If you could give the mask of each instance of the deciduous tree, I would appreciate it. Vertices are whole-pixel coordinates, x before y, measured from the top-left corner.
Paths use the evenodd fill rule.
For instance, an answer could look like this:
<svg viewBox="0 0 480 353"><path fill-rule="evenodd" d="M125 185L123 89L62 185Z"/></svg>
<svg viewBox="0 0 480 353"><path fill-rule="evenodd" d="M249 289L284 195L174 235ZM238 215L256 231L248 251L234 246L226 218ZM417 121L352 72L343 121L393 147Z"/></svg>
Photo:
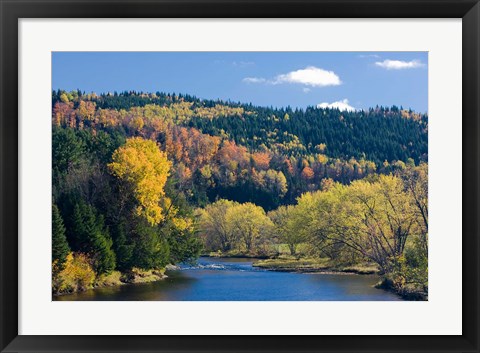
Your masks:
<svg viewBox="0 0 480 353"><path fill-rule="evenodd" d="M138 205L136 209L136 214L143 217L152 225L156 225L165 219L167 209L170 205L170 201L165 195L164 187L170 172L171 163L167 158L166 154L159 149L155 142L138 137L127 139L125 145L117 149L113 154L112 158L113 162L109 164L109 168L114 175L130 184Z"/></svg>

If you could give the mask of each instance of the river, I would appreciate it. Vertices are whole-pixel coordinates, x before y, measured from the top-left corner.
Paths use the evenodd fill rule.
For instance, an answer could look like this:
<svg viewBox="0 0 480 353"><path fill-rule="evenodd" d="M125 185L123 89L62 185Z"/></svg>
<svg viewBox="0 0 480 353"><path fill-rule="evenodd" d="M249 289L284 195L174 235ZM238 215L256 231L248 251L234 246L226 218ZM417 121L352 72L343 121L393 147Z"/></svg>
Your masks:
<svg viewBox="0 0 480 353"><path fill-rule="evenodd" d="M65 301L77 300L82 301L232 301L391 301L402 300L398 295L372 287L378 282L378 277L373 275L335 274L306 274L268 271L252 267L253 259L213 258L201 257L195 266L182 265L180 269L167 272L168 278L162 281L144 284L132 284L114 287L99 288L79 293L54 297L54 300Z"/></svg>

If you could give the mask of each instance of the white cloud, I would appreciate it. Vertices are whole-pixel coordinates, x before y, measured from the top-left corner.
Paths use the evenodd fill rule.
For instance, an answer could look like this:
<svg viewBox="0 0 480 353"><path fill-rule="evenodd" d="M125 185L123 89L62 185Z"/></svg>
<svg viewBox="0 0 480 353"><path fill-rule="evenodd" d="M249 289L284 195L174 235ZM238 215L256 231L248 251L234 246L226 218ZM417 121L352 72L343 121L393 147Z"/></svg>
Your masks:
<svg viewBox="0 0 480 353"><path fill-rule="evenodd" d="M280 84L284 83L303 84L309 86L316 87L335 86L341 84L340 78L332 71L323 70L323 69L312 66L302 69L279 75L272 81L272 84Z"/></svg>
<svg viewBox="0 0 480 353"><path fill-rule="evenodd" d="M268 81L264 78L254 77L247 77L242 80L242 81L246 83L264 83Z"/></svg>
<svg viewBox="0 0 480 353"><path fill-rule="evenodd" d="M332 103L326 103L326 102L318 104L317 108L327 109L325 108L334 109L338 109L341 111L347 111L351 112L356 110L357 109L353 107L348 104L349 103L348 99L342 99L344 100L334 102Z"/></svg>
<svg viewBox="0 0 480 353"><path fill-rule="evenodd" d="M425 65L418 60L407 61L393 60L385 60L381 62L375 62L375 65L384 68L388 70L394 70L409 69L422 67Z"/></svg>
<svg viewBox="0 0 480 353"><path fill-rule="evenodd" d="M302 84L306 86L315 87L336 86L342 83L339 77L334 72L321 69L313 66L309 66L304 69L301 69L277 76L272 79L267 79L259 77L247 77L243 79L243 82L250 83L262 83L275 85L282 84Z"/></svg>
<svg viewBox="0 0 480 353"><path fill-rule="evenodd" d="M312 90L310 88L306 87L304 87L303 90L304 93L308 93Z"/></svg>

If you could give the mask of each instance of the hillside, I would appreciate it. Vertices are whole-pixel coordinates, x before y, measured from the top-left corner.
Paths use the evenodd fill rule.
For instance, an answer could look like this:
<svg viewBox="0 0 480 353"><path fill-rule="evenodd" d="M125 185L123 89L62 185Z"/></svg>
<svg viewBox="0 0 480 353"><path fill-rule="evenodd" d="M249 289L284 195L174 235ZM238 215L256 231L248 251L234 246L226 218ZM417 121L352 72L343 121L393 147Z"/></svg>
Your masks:
<svg viewBox="0 0 480 353"><path fill-rule="evenodd" d="M254 106L247 104L208 100L201 100L188 95L171 95L158 92L154 94L139 94L125 92L120 94L93 96L89 97L96 104L97 108L121 110L153 104L167 106L180 102L189 102L191 111L186 121L182 121L182 125L194 127L207 134L220 136L225 134L237 143L255 150L265 148L294 155L306 155L319 152L319 145L326 145L322 151L330 157L348 159L352 157L358 159L363 158L373 161L378 165L386 161L414 159L417 164L421 161L427 161L427 142L428 118L426 114L421 114L395 107L375 107L367 111L341 112L335 109L322 109L311 107L304 110L285 108L278 109ZM60 92L56 92L53 99L54 103L59 100Z"/></svg>
<svg viewBox="0 0 480 353"><path fill-rule="evenodd" d="M194 191L190 198L192 204L203 205L219 196L242 202L251 201L269 210L281 204L291 204L303 191L320 189L322 179L329 178L346 184L375 172L389 173L405 164L417 164L428 161L428 116L393 107L389 108L377 107L366 111L344 112L334 109L308 108L304 110L285 108L281 109L258 107L246 104L198 99L189 95L149 94L130 92L97 95L58 91L52 95L54 121L56 125L81 130L119 134L123 137L140 136L156 140L169 155L177 166L176 175L183 184L190 184Z"/></svg>

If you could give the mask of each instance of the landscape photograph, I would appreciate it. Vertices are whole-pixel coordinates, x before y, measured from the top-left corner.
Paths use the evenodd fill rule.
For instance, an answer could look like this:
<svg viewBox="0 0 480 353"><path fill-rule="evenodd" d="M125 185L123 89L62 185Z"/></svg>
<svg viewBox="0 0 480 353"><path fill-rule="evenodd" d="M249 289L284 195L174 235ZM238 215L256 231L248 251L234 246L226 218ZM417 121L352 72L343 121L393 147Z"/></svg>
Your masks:
<svg viewBox="0 0 480 353"><path fill-rule="evenodd" d="M52 52L51 130L52 156L52 265L51 288L53 301L428 301L428 52Z"/></svg>

